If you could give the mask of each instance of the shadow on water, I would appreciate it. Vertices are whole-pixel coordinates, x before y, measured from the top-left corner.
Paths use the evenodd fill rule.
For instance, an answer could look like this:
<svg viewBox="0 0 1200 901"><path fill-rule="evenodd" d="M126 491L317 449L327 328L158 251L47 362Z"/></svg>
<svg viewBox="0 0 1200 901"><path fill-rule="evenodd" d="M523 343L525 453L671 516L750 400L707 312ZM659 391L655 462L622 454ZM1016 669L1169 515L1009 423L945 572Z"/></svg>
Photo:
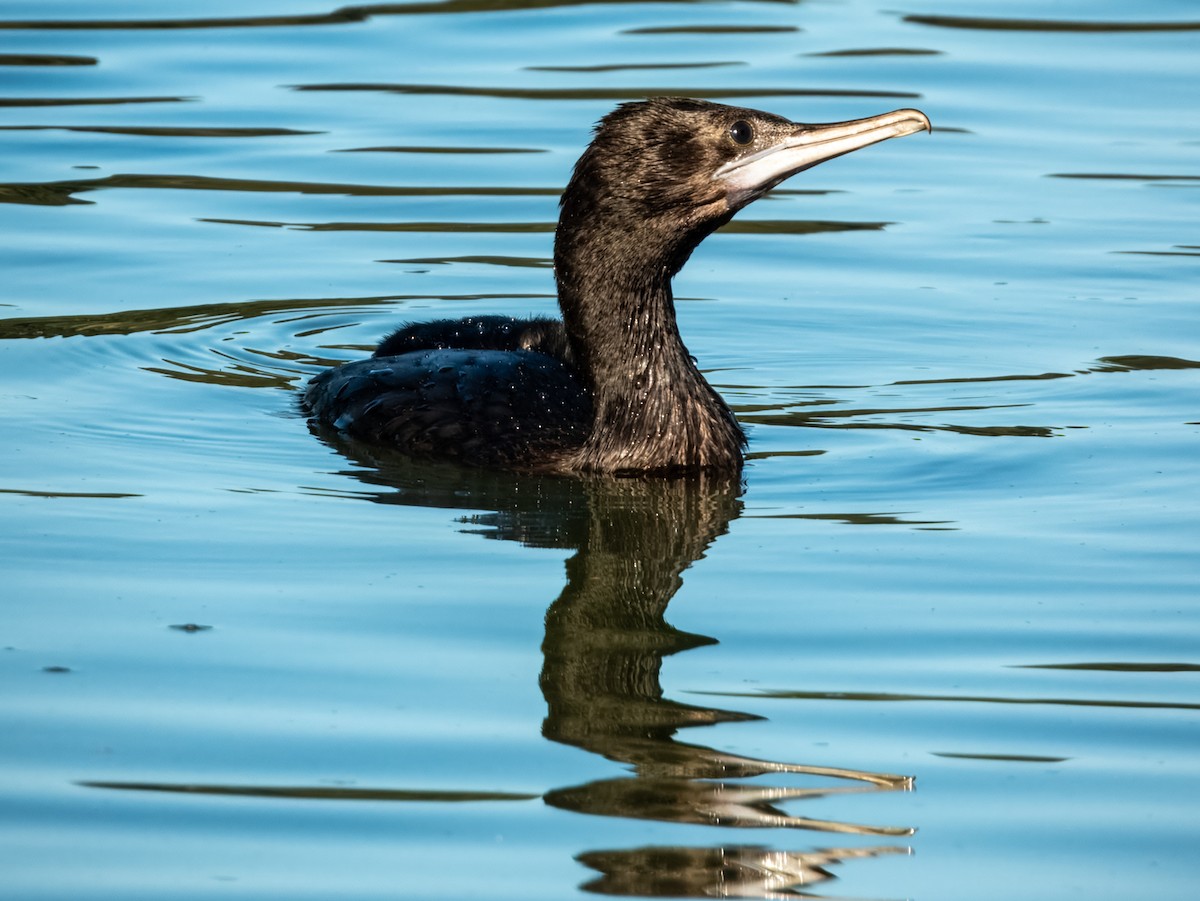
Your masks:
<svg viewBox="0 0 1200 901"><path fill-rule="evenodd" d="M463 470L384 454L324 429L317 435L356 465L346 473L366 486L348 495L375 503L472 511L461 519L466 530L483 537L575 551L566 564L566 585L547 610L540 685L548 709L541 729L545 738L629 767L621 776L553 788L542 795L545 804L582 814L723 828L786 828L865 836L908 836L913 828L792 815L778 805L858 792L905 791L913 784L908 776L749 758L678 738L681 730L760 718L738 711L683 703L665 696L659 675L665 658L717 641L674 628L665 618L667 606L682 584L682 575L742 512L738 479L572 479ZM909 852L896 845L786 850L754 845L731 845L711 831L702 845L585 850L576 859L602 874L582 887L603 894L766 897L833 878L827 867L846 860ZM501 792L434 792L376 789L88 782L89 787L202 794L344 800L438 801L517 801L529 797Z"/></svg>

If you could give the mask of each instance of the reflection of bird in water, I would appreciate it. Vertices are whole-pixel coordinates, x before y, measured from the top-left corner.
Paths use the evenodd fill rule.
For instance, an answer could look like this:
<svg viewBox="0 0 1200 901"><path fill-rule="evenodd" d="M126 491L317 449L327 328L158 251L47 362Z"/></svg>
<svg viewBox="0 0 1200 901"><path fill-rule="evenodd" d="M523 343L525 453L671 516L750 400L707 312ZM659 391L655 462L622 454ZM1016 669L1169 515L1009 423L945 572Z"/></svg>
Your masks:
<svg viewBox="0 0 1200 901"><path fill-rule="evenodd" d="M762 112L687 99L659 99L623 105L603 119L563 193L554 253L562 320L489 316L405 326L383 341L372 358L325 371L310 383L305 401L316 419L362 440L418 456L493 467L566 472L629 472L740 471L744 436L730 409L702 376L677 331L670 281L702 239L783 180L818 163L886 139L930 128L929 120L917 110L903 110L838 124L804 125Z"/></svg>
<svg viewBox="0 0 1200 901"><path fill-rule="evenodd" d="M852 834L907 836L913 829L790 815L777 805L855 792L905 791L911 787L911 778L892 774L757 759L678 739L681 729L757 719L754 715L682 703L664 696L659 674L667 656L716 642L711 638L679 631L664 619L669 603L681 586L683 574L741 511L739 480L712 476L692 479L584 479L589 517L581 524L579 553L567 563L568 583L547 612L541 685L548 707L542 733L548 738L631 766L633 773L552 790L544 794L546 804L587 814L736 828L793 828ZM774 775L815 780L814 786L758 785L744 781Z"/></svg>
<svg viewBox="0 0 1200 901"><path fill-rule="evenodd" d="M723 846L716 848L668 847L647 847L630 850L584 852L577 860L604 875L581 886L585 890L608 895L652 897L722 897L783 899L810 896L796 888L809 888L837 877L826 867L850 860L907 852L907 848L891 847L823 849L800 853L776 850L758 846Z"/></svg>
<svg viewBox="0 0 1200 901"><path fill-rule="evenodd" d="M548 806L592 816L691 825L701 846L662 846L580 851L576 859L603 874L582 887L598 893L688 897L794 897L793 887L833 879L831 868L852 860L908 852L897 844L794 850L731 844L729 829L810 830L844 835L906 837L913 828L840 820L837 799L850 793L904 792L913 787L910 777L841 767L760 759L683 738L684 729L761 719L752 714L681 702L667 695L660 678L670 656L717 643L715 639L678 630L665 617L688 572L741 514L741 481L735 474L703 474L687 479L586 477L566 479L551 475L500 472L419 461L360 442L315 424L314 431L357 465L348 473L371 488L353 495L380 503L468 510L464 527L487 537L576 551L566 562L567 583L546 612L540 685L548 709L541 730L547 739L611 761L628 772L550 788L541 795ZM821 818L800 815L804 805L823 799Z"/></svg>

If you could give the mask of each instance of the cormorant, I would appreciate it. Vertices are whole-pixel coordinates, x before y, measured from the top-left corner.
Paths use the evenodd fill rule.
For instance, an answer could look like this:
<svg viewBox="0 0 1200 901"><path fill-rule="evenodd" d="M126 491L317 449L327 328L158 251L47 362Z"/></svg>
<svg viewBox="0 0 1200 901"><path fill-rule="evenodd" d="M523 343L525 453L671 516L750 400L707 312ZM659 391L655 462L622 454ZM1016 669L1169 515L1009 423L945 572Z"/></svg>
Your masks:
<svg viewBox="0 0 1200 901"><path fill-rule="evenodd" d="M675 474L705 470L735 473L742 467L745 437L731 410L701 374L678 332L670 282L700 242L744 207L795 173L870 144L932 128L926 115L912 108L834 124L801 124L764 112L691 99L660 98L623 104L602 119L562 195L554 246L554 264L562 319L488 316L405 325L382 341L372 357L322 372L308 386L304 400L314 419L369 444L393 448L413 456L483 466L534 471Z"/></svg>

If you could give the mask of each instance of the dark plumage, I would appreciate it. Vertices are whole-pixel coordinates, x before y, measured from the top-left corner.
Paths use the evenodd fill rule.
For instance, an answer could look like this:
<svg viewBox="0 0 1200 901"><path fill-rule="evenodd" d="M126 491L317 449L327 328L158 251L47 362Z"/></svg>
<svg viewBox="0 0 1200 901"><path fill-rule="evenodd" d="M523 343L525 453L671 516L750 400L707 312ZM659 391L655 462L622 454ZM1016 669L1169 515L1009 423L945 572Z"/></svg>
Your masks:
<svg viewBox="0 0 1200 901"><path fill-rule="evenodd" d="M727 405L705 380L679 337L670 282L701 240L782 180L819 162L886 139L930 128L926 116L912 109L866 119L828 125L801 125L763 112L686 99L666 98L622 105L602 120L563 193L553 255L562 320L485 316L405 326L385 339L372 357L323 372L310 383L304 400L315 419L360 439L417 456L504 468L570 472L639 472L738 471L742 464L743 433Z"/></svg>

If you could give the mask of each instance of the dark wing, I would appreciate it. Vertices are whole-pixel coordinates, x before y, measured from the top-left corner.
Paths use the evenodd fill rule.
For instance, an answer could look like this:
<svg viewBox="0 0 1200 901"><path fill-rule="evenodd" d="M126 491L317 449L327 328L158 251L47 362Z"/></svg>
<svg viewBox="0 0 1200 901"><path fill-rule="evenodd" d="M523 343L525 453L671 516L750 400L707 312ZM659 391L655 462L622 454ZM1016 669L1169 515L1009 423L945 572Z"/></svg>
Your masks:
<svg viewBox="0 0 1200 901"><path fill-rule="evenodd" d="M445 349L370 358L325 371L310 382L304 401L316 419L363 441L397 449L412 456L457 461L473 465L536 468L552 466L554 458L584 441L591 417L591 399L568 365L553 357L530 351L509 351Z"/></svg>
<svg viewBox="0 0 1200 901"><path fill-rule="evenodd" d="M444 319L405 325L386 337L375 351L377 357L392 356L416 351L454 348L472 350L534 350L567 362L572 361L563 321L546 317L518 318L496 315L483 315L456 319Z"/></svg>

